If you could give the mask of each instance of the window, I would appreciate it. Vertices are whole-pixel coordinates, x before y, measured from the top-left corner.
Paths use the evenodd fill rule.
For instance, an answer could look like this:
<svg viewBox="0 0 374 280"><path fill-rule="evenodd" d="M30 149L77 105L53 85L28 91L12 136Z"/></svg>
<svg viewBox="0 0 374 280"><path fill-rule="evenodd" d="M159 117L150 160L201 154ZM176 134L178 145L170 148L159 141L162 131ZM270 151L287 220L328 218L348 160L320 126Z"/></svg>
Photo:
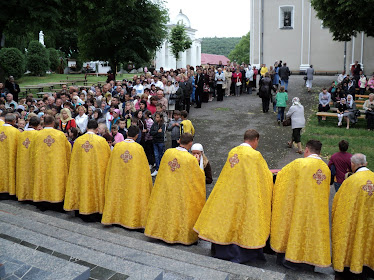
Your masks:
<svg viewBox="0 0 374 280"><path fill-rule="evenodd" d="M282 29L293 29L294 27L294 6L280 6L279 9L279 28Z"/></svg>

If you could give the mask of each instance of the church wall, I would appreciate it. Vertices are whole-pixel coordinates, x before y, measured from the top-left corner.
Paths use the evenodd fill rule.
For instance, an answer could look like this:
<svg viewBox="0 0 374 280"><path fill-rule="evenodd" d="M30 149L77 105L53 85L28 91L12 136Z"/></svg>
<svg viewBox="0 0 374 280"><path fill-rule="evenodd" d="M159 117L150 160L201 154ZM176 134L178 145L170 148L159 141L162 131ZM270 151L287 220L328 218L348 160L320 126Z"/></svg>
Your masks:
<svg viewBox="0 0 374 280"><path fill-rule="evenodd" d="M270 1L266 0L251 0L251 41L250 60L251 64L256 65L260 63L265 63L269 66L274 64L275 61L280 59L287 63L291 71L297 72L301 69L306 69L311 63L316 71L324 71L341 72L344 68L344 42L337 42L332 39L332 35L327 28L322 28L322 21L316 17L316 13L310 4L310 0L274 0ZM363 62L365 74L371 74L374 70L374 38L364 36ZM347 48L346 66L349 70L351 63L357 60L361 63L361 33L352 41L347 43ZM279 6L293 6L293 29L279 29L280 22ZM260 9L262 1L264 4L264 13L263 28L264 32L263 47L263 61L260 62L261 56L261 38L260 34L261 30L261 11Z"/></svg>

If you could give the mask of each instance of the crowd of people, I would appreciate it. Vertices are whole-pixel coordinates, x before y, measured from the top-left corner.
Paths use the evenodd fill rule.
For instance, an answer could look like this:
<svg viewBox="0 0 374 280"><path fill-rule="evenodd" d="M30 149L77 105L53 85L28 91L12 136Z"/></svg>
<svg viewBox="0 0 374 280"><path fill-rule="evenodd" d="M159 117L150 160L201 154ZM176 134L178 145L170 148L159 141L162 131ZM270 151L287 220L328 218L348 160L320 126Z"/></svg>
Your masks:
<svg viewBox="0 0 374 280"><path fill-rule="evenodd" d="M196 75L192 67L175 71L161 71L139 76L135 75L132 81L115 81L111 79L102 87L94 86L81 90L74 86L64 86L60 92L44 96L42 100L36 100L31 96L15 101L13 94L3 88L0 103L0 151L3 156L3 166L0 170L0 192L14 196L21 201L32 201L42 210L52 208L57 210L74 211L86 221L100 221L104 224L117 224L130 229L143 229L146 236L170 243L193 244L200 238L211 242L214 257L241 263L264 258L263 250L270 235L270 246L277 254L277 263L292 269L311 269L315 266L333 266L337 273L347 273L346 268L355 273L371 273L374 266L374 259L372 254L373 242L368 236L373 236L372 216L374 184L374 173L366 168L366 158L363 154L348 155L348 143L339 143L340 154L333 155L328 167L320 157L322 145L317 139L308 141L304 151L301 146L300 131L305 125L304 109L299 98L294 97L289 111L285 114L288 98L288 78L290 74L287 63L277 63L268 70L265 64L259 70L259 94L263 102L263 112L268 113L270 101L278 108L278 122L291 117L292 139L287 145L297 144L299 153L305 156L286 165L274 178L261 154L257 151L260 135L256 130L246 130L243 143L230 151L212 193L206 202L206 185L213 181L210 163L201 144L193 144L195 129L188 117L190 107L194 102L197 108L216 97L218 102L223 100L223 95L251 94L256 86L257 69L240 65L203 69L198 66ZM329 200L331 176L336 176L335 186L337 193L334 199L330 241ZM167 130L171 138L171 149L164 150ZM157 175L154 184L151 177ZM355 236L356 228L361 230Z"/></svg>
<svg viewBox="0 0 374 280"><path fill-rule="evenodd" d="M356 93L363 95L368 95L369 98L365 101L362 107L365 112L368 130L374 130L374 74L368 79L363 73L360 64L357 62L352 66L350 75L347 75L344 70L338 77L336 81L333 81L329 88L323 88L319 95L319 99L318 112L327 112L331 110L331 108L335 108L338 115L338 126L341 127L344 119L346 122L346 128L348 129L357 123L357 119L361 114L360 110L357 108L356 99ZM322 120L326 120L326 117L322 117Z"/></svg>

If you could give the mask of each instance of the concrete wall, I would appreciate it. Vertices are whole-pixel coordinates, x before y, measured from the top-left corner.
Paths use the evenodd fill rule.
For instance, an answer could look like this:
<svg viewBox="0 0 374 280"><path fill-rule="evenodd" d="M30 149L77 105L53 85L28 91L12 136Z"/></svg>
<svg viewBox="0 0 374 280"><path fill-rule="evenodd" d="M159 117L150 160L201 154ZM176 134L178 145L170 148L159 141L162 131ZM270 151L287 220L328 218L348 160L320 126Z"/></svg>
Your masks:
<svg viewBox="0 0 374 280"><path fill-rule="evenodd" d="M264 63L268 66L273 65L276 60L282 60L287 63L290 69L297 72L301 69L306 69L311 63L316 71L332 71L341 72L344 68L344 42L333 41L332 36L328 28L323 28L321 20L316 17L316 13L310 4L310 0L251 0L251 41L250 60L251 64L256 65L260 63ZM374 70L374 38L364 36L362 50L362 35L358 34L356 38L347 43L347 49L346 66L348 70L352 62L357 60L364 65L365 74L371 74ZM279 10L280 6L293 6L294 22L292 29L279 29L280 14ZM263 61L260 61L261 57L261 23L263 23ZM261 18L261 5L262 1L264 5L264 18L262 22Z"/></svg>

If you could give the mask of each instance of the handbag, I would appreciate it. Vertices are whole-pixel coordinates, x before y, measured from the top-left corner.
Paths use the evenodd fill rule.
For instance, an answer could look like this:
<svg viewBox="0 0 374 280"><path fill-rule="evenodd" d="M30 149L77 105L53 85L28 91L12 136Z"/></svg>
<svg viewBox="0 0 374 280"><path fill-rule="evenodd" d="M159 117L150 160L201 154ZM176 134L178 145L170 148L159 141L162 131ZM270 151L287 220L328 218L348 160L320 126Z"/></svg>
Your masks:
<svg viewBox="0 0 374 280"><path fill-rule="evenodd" d="M210 88L208 84L204 84L203 89L204 92L208 92L209 93L210 92Z"/></svg>
<svg viewBox="0 0 374 280"><path fill-rule="evenodd" d="M305 76L302 78L306 81L307 80L307 76Z"/></svg>
<svg viewBox="0 0 374 280"><path fill-rule="evenodd" d="M236 87L237 86L241 86L242 84L243 83L239 81L239 77L237 77Z"/></svg>
<svg viewBox="0 0 374 280"><path fill-rule="evenodd" d="M286 118L282 123L283 126L291 126L291 118Z"/></svg>

